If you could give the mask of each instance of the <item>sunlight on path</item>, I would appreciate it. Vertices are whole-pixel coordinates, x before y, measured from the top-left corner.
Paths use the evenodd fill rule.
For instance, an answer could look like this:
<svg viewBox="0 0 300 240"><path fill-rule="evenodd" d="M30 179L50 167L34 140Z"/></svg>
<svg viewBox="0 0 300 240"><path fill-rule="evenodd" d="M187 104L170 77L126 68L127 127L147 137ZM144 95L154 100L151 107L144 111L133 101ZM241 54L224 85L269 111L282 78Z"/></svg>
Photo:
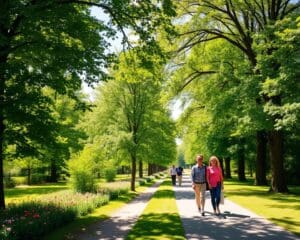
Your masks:
<svg viewBox="0 0 300 240"><path fill-rule="evenodd" d="M148 202L157 189L160 184L161 184L163 180L160 180L153 185L154 186L148 187L146 191L136 198L131 202L127 204L119 210L111 215L112 216L108 219L92 225L83 233L79 235L77 235L76 240L120 240L124 239L139 217L148 203Z"/></svg>
<svg viewBox="0 0 300 240"><path fill-rule="evenodd" d="M248 210L226 199L224 205L220 205L221 212L224 213L220 216L213 215L213 211L210 200L210 195L208 191L206 193L205 216L203 216L198 212L194 198L194 193L191 187L190 179L188 175L183 175L183 183L181 187L177 186L174 186L177 204L187 239L191 240L210 239L214 240L223 239L231 239L272 240L295 240L300 238L290 233Z"/></svg>

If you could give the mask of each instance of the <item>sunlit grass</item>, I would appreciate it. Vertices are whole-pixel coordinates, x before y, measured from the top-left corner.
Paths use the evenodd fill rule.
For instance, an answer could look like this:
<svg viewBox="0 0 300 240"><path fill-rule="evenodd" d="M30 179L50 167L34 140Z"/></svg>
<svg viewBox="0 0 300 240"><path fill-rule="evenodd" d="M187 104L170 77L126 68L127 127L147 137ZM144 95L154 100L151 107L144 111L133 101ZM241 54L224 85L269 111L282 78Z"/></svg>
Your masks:
<svg viewBox="0 0 300 240"><path fill-rule="evenodd" d="M170 181L165 181L159 188L150 201L147 206L143 213L139 218L137 222L126 238L127 240L136 239L157 239L161 240L172 239L185 239L183 227L179 216L177 207L174 195Z"/></svg>
<svg viewBox="0 0 300 240"><path fill-rule="evenodd" d="M34 200L42 195L45 195L60 191L65 190L69 188L66 183L48 183L50 184L36 185L29 186L27 185L21 185L11 189L5 189L5 198L6 204L16 204L22 202L26 202Z"/></svg>
<svg viewBox="0 0 300 240"><path fill-rule="evenodd" d="M298 235L300 235L300 187L289 187L291 194L271 193L268 192L269 188L268 186L254 186L253 181L249 181L242 183L237 181L231 180L233 181L225 181L225 196L229 199L242 206L246 208L251 210L257 214L266 218L273 222Z"/></svg>

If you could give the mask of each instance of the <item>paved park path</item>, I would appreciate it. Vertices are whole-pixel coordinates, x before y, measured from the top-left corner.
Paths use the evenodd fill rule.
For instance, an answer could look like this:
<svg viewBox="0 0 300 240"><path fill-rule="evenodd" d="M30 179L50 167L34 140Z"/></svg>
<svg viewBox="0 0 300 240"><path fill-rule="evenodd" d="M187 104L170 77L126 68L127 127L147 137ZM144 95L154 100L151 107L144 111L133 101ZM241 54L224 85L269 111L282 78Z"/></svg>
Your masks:
<svg viewBox="0 0 300 240"><path fill-rule="evenodd" d="M185 174L183 177L183 182L182 186L174 186L176 201L184 229L186 239L191 240L200 240L204 239L215 240L222 240L227 239L238 240L242 239L247 240L295 240L299 238L294 235L275 225L265 219L230 201L225 198L225 204L220 207L223 213L220 217L212 214L213 211L211 206L209 192L206 192L207 196L205 210L205 216L202 216L197 210L189 176ZM120 240L125 238L147 205L152 196L158 188L162 181L160 180L135 199L111 215L109 219L96 223L87 228L86 231L76 236L76 240Z"/></svg>
<svg viewBox="0 0 300 240"><path fill-rule="evenodd" d="M109 219L93 224L87 228L85 232L80 234L76 236L76 240L119 240L124 239L139 217L147 205L152 196L155 192L160 184L161 184L163 180L158 180L153 186L149 187L146 191L142 193L132 201L111 215Z"/></svg>
<svg viewBox="0 0 300 240"><path fill-rule="evenodd" d="M183 182L182 186L174 186L177 204L185 232L186 239L193 240L211 239L209 240L229 239L236 240L241 239L262 240L295 240L300 238L286 231L282 228L246 209L226 199L226 184L225 187L225 200L224 205L220 205L220 210L224 213L220 216L213 215L213 211L210 200L210 195L208 191L206 193L205 216L201 216L197 209L194 197L194 193L191 187L190 177L184 174L183 178Z"/></svg>

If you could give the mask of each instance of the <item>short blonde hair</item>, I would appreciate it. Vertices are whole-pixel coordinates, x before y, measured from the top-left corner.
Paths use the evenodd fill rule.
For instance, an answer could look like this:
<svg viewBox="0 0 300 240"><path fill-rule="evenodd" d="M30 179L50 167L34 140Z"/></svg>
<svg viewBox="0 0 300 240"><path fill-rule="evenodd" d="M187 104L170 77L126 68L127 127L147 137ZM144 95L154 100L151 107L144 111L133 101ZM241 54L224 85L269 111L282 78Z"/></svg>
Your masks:
<svg viewBox="0 0 300 240"><path fill-rule="evenodd" d="M217 164L215 164L219 167L220 167L220 163L219 159L215 156L211 156L209 160L209 165L211 166L212 165L211 162L215 160Z"/></svg>
<svg viewBox="0 0 300 240"><path fill-rule="evenodd" d="M197 161L199 157L200 158L203 160L204 158L202 154L198 154L196 155L196 159Z"/></svg>

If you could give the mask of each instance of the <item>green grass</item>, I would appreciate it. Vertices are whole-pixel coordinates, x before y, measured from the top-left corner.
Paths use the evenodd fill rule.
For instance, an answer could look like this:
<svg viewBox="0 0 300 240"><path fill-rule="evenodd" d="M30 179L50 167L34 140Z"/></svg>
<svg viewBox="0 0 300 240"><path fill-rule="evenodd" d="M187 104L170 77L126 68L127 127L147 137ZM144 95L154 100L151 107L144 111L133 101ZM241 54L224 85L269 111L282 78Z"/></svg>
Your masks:
<svg viewBox="0 0 300 240"><path fill-rule="evenodd" d="M78 218L74 221L64 227L58 229L43 238L43 240L57 240L76 239L76 235L78 232L85 231L89 225L102 220L107 219L115 211L122 207L140 193L144 191L148 187L154 183L147 183L146 185L140 186L136 188L136 192L132 192L132 191L122 195L117 199L111 201L106 205L96 209L95 211L88 215L83 217Z"/></svg>
<svg viewBox="0 0 300 240"><path fill-rule="evenodd" d="M126 238L127 240L136 239L134 240L143 239L157 239L161 240L172 239L180 240L185 239L184 235L184 231L178 211L173 190L170 181L165 181L159 188L150 201L147 206L143 213L139 218L137 222Z"/></svg>
<svg viewBox="0 0 300 240"><path fill-rule="evenodd" d="M38 185L34 185L30 186L26 185L17 186L16 188L9 189L5 189L5 198L6 204L10 204L14 203L25 202L30 201L42 195L50 194L56 192L63 190L65 190L69 188L66 184L66 183L50 183L48 184Z"/></svg>
<svg viewBox="0 0 300 240"><path fill-rule="evenodd" d="M271 193L268 192L269 188L268 186L254 186L252 181L243 182L239 182L235 180L231 180L229 181L225 181L225 195L227 198L244 207L251 210L257 214L266 218L280 226L300 236L300 186L289 187L291 194Z"/></svg>

